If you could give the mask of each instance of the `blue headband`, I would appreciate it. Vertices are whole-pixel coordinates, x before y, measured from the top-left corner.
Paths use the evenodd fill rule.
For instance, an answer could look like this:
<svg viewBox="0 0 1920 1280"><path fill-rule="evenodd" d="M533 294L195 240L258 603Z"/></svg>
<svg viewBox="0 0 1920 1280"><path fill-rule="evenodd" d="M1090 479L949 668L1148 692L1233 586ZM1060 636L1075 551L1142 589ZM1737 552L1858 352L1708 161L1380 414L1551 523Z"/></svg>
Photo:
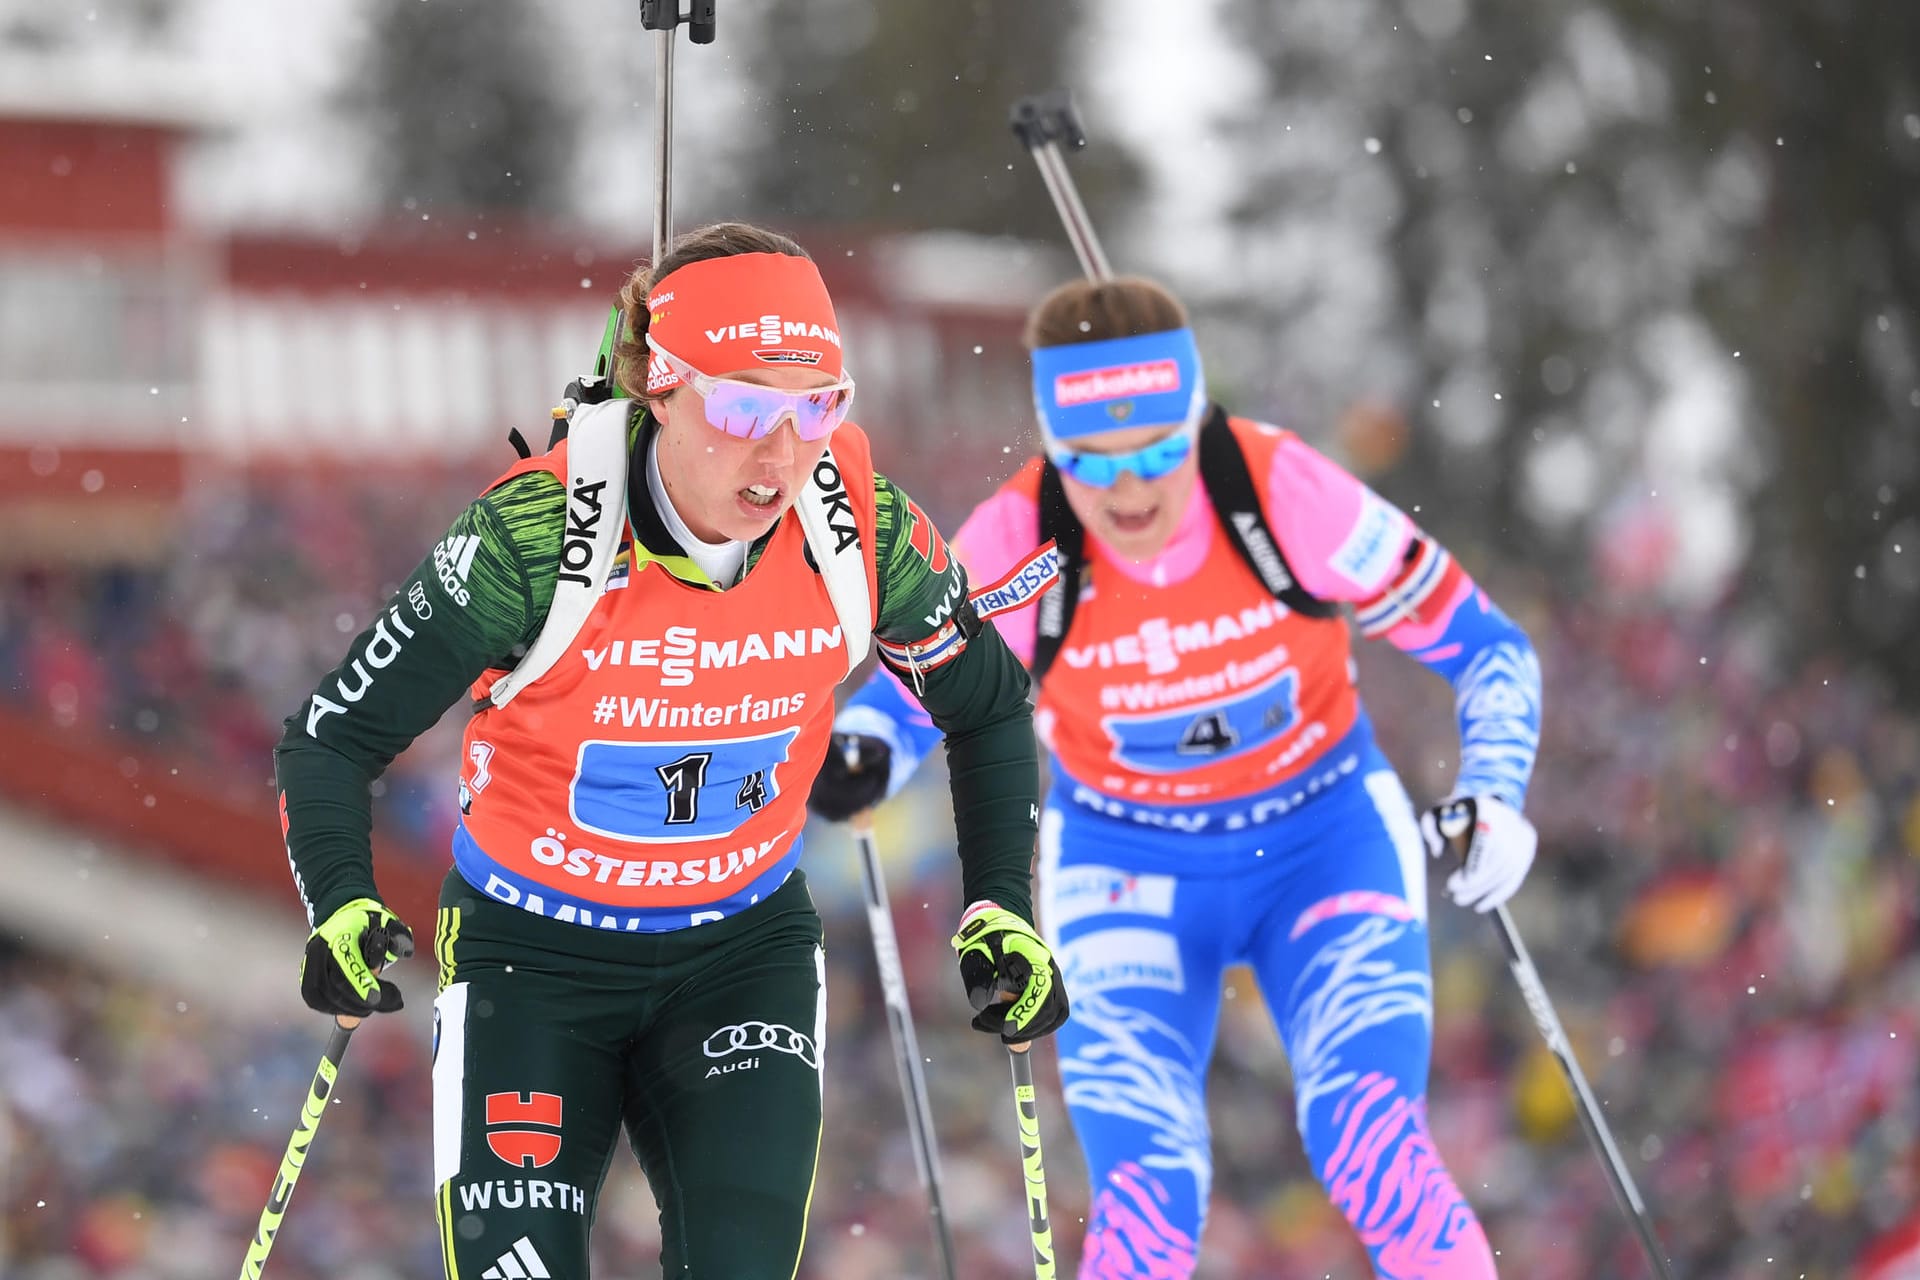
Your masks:
<svg viewBox="0 0 1920 1280"><path fill-rule="evenodd" d="M1184 328L1096 342L1042 347L1031 352L1035 408L1048 438L1058 441L1136 426L1182 424L1195 417L1207 402L1202 367L1192 330Z"/></svg>

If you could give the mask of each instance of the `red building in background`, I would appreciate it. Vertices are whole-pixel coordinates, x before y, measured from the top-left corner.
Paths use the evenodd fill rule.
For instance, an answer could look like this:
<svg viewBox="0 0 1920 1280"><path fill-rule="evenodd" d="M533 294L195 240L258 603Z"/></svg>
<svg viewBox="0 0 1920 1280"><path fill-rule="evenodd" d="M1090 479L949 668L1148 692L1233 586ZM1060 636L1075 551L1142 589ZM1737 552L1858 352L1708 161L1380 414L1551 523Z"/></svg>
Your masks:
<svg viewBox="0 0 1920 1280"><path fill-rule="evenodd" d="M178 217L181 155L218 122L186 103L66 102L28 89L0 92L0 500L0 536L16 553L113 557L118 536L160 520L188 465L333 460L379 450L431 464L496 455L510 426L535 435L547 405L592 355L617 286L651 243L648 227L617 244L590 232L484 216L395 218L331 235L195 228ZM860 390L859 418L904 465L900 476L951 474L956 463L988 466L1025 432L1029 416L1017 330L1026 307L1059 273L1060 263L1019 245L954 236L861 236L828 228L797 230L833 285ZM47 547L53 507L84 495L93 514Z"/></svg>

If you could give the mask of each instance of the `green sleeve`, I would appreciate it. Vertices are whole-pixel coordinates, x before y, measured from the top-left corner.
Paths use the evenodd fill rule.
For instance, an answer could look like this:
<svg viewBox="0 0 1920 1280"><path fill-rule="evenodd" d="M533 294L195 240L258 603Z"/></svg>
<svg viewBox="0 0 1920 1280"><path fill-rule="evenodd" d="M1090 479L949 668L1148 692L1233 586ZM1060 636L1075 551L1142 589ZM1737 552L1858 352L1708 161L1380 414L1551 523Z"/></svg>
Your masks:
<svg viewBox="0 0 1920 1280"><path fill-rule="evenodd" d="M918 675L891 665L944 733L966 903L990 900L1032 922L1032 860L1036 849L1039 790L1037 745L1033 734L1029 674L991 624L982 624L956 658ZM964 569L922 511L893 483L876 475L877 518L876 543L880 604L876 635L892 643L907 644L931 638L964 602L968 589Z"/></svg>
<svg viewBox="0 0 1920 1280"><path fill-rule="evenodd" d="M509 481L471 504L350 647L342 662L321 679L311 697L288 718L274 757L289 859L310 920L319 922L352 898L378 895L373 879L371 786L397 755L464 697L469 686L489 669L510 667L537 633L552 599L564 518L564 488L552 474L532 471Z"/></svg>

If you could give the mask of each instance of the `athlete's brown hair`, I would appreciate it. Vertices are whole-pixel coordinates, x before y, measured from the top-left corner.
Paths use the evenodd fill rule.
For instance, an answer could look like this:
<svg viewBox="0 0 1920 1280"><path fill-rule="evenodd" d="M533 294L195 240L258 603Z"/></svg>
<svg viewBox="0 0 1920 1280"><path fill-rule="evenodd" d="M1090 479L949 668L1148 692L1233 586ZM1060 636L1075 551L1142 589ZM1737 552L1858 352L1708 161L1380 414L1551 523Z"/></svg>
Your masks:
<svg viewBox="0 0 1920 1280"><path fill-rule="evenodd" d="M783 234L742 222L721 222L698 228L676 237L656 268L653 264L642 264L634 270L618 293L623 325L613 348L614 382L628 397L638 400L657 399L646 392L648 349L645 341L650 319L646 301L656 281L693 262L743 254L770 253L809 259L810 255L797 243Z"/></svg>
<svg viewBox="0 0 1920 1280"><path fill-rule="evenodd" d="M1141 277L1124 277L1105 282L1078 280L1057 287L1036 305L1028 319L1023 340L1029 349L1113 339L1188 327L1187 309L1165 287Z"/></svg>

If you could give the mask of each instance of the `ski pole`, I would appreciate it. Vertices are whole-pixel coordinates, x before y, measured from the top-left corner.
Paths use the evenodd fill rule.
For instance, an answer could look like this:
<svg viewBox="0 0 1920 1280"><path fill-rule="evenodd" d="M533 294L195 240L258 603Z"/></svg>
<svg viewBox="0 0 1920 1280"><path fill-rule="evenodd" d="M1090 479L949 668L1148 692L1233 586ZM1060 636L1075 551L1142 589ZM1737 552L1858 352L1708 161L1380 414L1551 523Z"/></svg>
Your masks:
<svg viewBox="0 0 1920 1280"><path fill-rule="evenodd" d="M1020 98L1011 111L1011 128L1025 146L1037 166L1085 274L1097 282L1112 279L1112 273L1060 149L1084 149L1087 140L1070 93L1064 88Z"/></svg>
<svg viewBox="0 0 1920 1280"><path fill-rule="evenodd" d="M922 1186L928 1196L930 1220L944 1280L957 1280L955 1253L945 1210L936 1136L895 930L869 811L855 816L851 823L862 864L865 903L906 1112L911 1143ZM857 762L857 747L849 743L849 765Z"/></svg>
<svg viewBox="0 0 1920 1280"><path fill-rule="evenodd" d="M1602 1165L1619 1206L1632 1224L1655 1275L1661 1280L1673 1280L1650 1215L1597 1102L1530 955L1505 904L1491 912L1491 919L1527 1008L1550 1051L1558 1061L1569 1084L1583 1128ZM1436 821L1441 834L1461 854L1470 833L1468 809L1463 805L1449 807Z"/></svg>
<svg viewBox="0 0 1920 1280"><path fill-rule="evenodd" d="M328 1039L258 1224L240 1273L240 1280L260 1280L299 1176L325 1110L353 1032L362 1020L357 1017L339 1016Z"/></svg>
<svg viewBox="0 0 1920 1280"><path fill-rule="evenodd" d="M640 0L643 28L655 32L655 191L651 264L656 272L672 240L672 167L671 162L673 98L674 30L685 22L691 42L705 44L715 41L716 0L693 0L689 13L680 13L677 0ZM555 410L555 419L568 420L596 379L610 382L614 374L613 351L622 334L620 307L616 301L610 310L592 377L579 379L569 386L561 406ZM549 447L565 436L564 425L556 426Z"/></svg>
<svg viewBox="0 0 1920 1280"><path fill-rule="evenodd" d="M1649 1213L1563 1029L1541 979L1505 905L1491 912L1492 921L1524 1000L1551 1053L1558 1061L1572 1091L1581 1123L1606 1172L1618 1204L1634 1228L1655 1275L1661 1280L1673 1280Z"/></svg>
<svg viewBox="0 0 1920 1280"><path fill-rule="evenodd" d="M1036 1280L1055 1280L1055 1266L1044 1168L1029 1043L1008 1046L1028 1208L1030 1237Z"/></svg>
<svg viewBox="0 0 1920 1280"><path fill-rule="evenodd" d="M715 37L716 0L692 0L690 12L682 14L677 0L640 0L643 28L656 32L655 83L656 127L655 150L655 190L653 263L660 263L672 238L671 165L674 30L683 22L687 23L689 38L693 43L712 43Z"/></svg>

